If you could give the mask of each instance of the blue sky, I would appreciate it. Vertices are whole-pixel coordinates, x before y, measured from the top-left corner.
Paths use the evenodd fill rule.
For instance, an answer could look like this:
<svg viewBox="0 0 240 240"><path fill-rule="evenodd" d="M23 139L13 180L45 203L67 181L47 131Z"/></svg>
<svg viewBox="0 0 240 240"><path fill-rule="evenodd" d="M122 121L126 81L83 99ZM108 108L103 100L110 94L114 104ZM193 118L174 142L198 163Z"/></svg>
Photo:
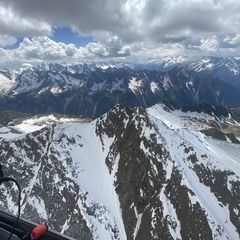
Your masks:
<svg viewBox="0 0 240 240"><path fill-rule="evenodd" d="M57 42L62 42L68 44L73 44L77 47L85 47L88 43L93 42L95 42L94 37L92 36L81 35L73 31L72 30L70 27L62 27L56 26L55 28L54 26L52 33L50 37L51 39ZM17 48L22 41L23 41L23 37L18 37L15 43L11 45L4 47L7 49L13 49Z"/></svg>
<svg viewBox="0 0 240 240"><path fill-rule="evenodd" d="M69 44L71 43L78 47L85 47L88 43L93 42L94 42L94 37L90 36L84 36L72 31L70 27L54 27L53 32L53 36L51 37L54 41L59 42L63 42L67 44Z"/></svg>

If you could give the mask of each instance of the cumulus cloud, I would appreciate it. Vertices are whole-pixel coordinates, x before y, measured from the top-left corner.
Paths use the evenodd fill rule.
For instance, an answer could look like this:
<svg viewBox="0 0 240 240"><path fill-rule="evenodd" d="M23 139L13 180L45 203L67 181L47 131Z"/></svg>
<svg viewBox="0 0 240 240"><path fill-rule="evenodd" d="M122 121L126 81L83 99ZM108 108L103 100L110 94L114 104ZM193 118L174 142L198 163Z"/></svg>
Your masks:
<svg viewBox="0 0 240 240"><path fill-rule="evenodd" d="M240 35L239 33L231 36L227 36L222 40L225 42L231 45L238 46L240 45Z"/></svg>
<svg viewBox="0 0 240 240"><path fill-rule="evenodd" d="M118 29L123 29L124 25L121 19L122 18L120 9L123 1L99 0L87 0L89 1L77 0L66 1L64 0L50 0L52 1L44 0L39 1L25 0L12 0L2 0L2 4L4 5L6 9L12 9L19 16L34 20L41 22L46 22L51 25L59 25L70 26L76 30L82 33L103 32L114 32Z"/></svg>
<svg viewBox="0 0 240 240"><path fill-rule="evenodd" d="M176 58L182 61L185 50L185 48L182 44L176 43L158 45L152 42L139 42L129 45L125 45L118 37L112 37L103 43L97 42L93 42L86 45L86 47L81 47L77 48L74 44L67 44L60 42L56 42L48 37L36 37L32 38L24 38L23 40L16 49L8 49L0 48L0 58L1 66L6 65L16 65L27 62L33 63L46 62L77 62L89 60L102 60L107 58L116 59L123 61L145 62L155 60L166 59L167 57Z"/></svg>
<svg viewBox="0 0 240 240"><path fill-rule="evenodd" d="M6 8L10 8L21 16L28 17L28 19L37 20L41 22L46 22L51 25L67 25L72 27L81 33L86 33L99 34L104 32L113 34L118 36L125 41L150 40L160 40L171 37L175 38L180 37L188 37L192 34L200 35L207 34L233 33L239 30L240 24L240 4L239 0L230 0L226 1L214 0L173 0L169 1L163 0L104 0L73 0L69 1L61 0L43 0L39 1L25 0L1 0Z"/></svg>
<svg viewBox="0 0 240 240"><path fill-rule="evenodd" d="M13 44L20 37L25 37L23 41L18 48L11 50L0 48L1 57L10 58L24 61L24 59L47 61L62 61L71 59L80 60L78 59L119 58L149 60L170 57L182 59L189 56L210 55L235 55L239 55L240 36L239 32L240 24L240 0L170 0L73 0L69 1L63 0L43 0L39 1L27 0L1 0L0 7L0 47L4 47ZM85 47L78 48L72 44L57 43L51 39L52 29L57 26L67 26L81 35L92 35L96 41L88 43Z"/></svg>
<svg viewBox="0 0 240 240"><path fill-rule="evenodd" d="M155 59L168 56L172 57L177 56L184 55L185 49L184 45L183 45L179 43L166 43L159 46L158 44L151 42L141 42L143 43L135 44L132 46L132 50L133 54L142 58L144 58L144 56L148 59Z"/></svg>
<svg viewBox="0 0 240 240"><path fill-rule="evenodd" d="M18 40L14 37L10 36L6 34L0 34L0 47L6 47L14 45L17 41Z"/></svg>
<svg viewBox="0 0 240 240"><path fill-rule="evenodd" d="M69 59L69 60L74 59L80 59L86 57L84 50L80 48L76 48L76 45L70 44L58 43L54 41L47 37L35 37L33 38L24 38L23 40L16 49L8 49L0 48L0 59L1 65L16 65L20 64L24 62L29 62L52 61L63 61Z"/></svg>
<svg viewBox="0 0 240 240"><path fill-rule="evenodd" d="M9 64L15 62L16 64L24 62L38 62L42 61L47 62L69 62L74 61L74 62L86 60L96 60L103 57L124 57L130 54L130 47L126 45L123 45L121 41L116 38L111 39L104 44L100 43L90 43L85 47L81 47L77 48L74 44L66 44L62 42L57 42L53 40L48 37L35 37L31 38L24 38L23 40L16 49L8 49L0 48L0 61Z"/></svg>
<svg viewBox="0 0 240 240"><path fill-rule="evenodd" d="M74 57L74 54L79 50L74 46L76 45L70 44L58 43L52 40L47 37L35 37L31 39L27 38L24 38L23 42L20 44L18 48L14 51L14 55L21 58L30 59L52 60L68 58Z"/></svg>
<svg viewBox="0 0 240 240"><path fill-rule="evenodd" d="M89 52L94 54L100 57L125 57L130 55L131 54L131 50L130 46L124 44L118 37L114 36L103 43L97 42L99 43L91 43L87 44L86 48L87 48Z"/></svg>
<svg viewBox="0 0 240 240"><path fill-rule="evenodd" d="M17 10L12 8L11 6L6 6L1 3L0 4L0 30L2 35L7 36L15 37L15 38L19 37L23 37L30 36L28 37L49 35L51 32L51 26L47 23L44 21L40 21L36 19L27 17L29 15L26 13L23 15L18 14Z"/></svg>
<svg viewBox="0 0 240 240"><path fill-rule="evenodd" d="M88 43L86 47L89 52L98 56L105 57L106 57L110 54L109 53L104 45L100 43Z"/></svg>
<svg viewBox="0 0 240 240"><path fill-rule="evenodd" d="M214 37L205 39L203 39L200 41L201 43L199 47L202 50L206 52L213 52L217 51L217 50L219 46L218 40L217 39L215 35Z"/></svg>

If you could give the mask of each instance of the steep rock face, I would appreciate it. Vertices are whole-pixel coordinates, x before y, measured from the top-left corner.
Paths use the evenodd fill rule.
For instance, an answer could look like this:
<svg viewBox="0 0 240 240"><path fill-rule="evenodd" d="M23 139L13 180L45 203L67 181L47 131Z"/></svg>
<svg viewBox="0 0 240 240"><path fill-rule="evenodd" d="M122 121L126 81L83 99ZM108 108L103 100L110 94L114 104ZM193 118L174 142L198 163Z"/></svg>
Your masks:
<svg viewBox="0 0 240 240"><path fill-rule="evenodd" d="M165 121L174 125L174 119L170 122L166 114L159 120L157 115L159 111L150 108L148 115L141 109L137 109L137 116L131 110L127 110L127 117L120 111L116 110L118 114L109 113L104 121L97 123L100 135L104 133L111 137L115 136L115 141L111 148L110 154L106 160L111 171L117 152L119 161L116 183L116 190L119 195L128 239L225 239L229 238L237 239L239 230L237 216L231 213L239 211L238 202L235 193L236 189L229 190L227 186L235 174L233 171L224 169L214 171L214 167L221 168L221 164L213 161L219 158L205 147L201 134L192 133L185 129L170 128L164 124ZM229 206L230 219L224 214L225 210L219 206L219 201L223 208ZM222 203L221 198L230 199L229 203ZM235 177L235 186L239 185L239 177ZM224 221L228 222L230 226L225 226ZM212 200L212 207L207 203ZM217 208L212 212L211 207ZM160 107L160 113L164 113ZM126 122L125 126L120 124ZM234 206L229 204L234 202Z"/></svg>
<svg viewBox="0 0 240 240"><path fill-rule="evenodd" d="M126 239L130 240L167 239L239 239L240 229L240 174L239 145L226 141L222 141L207 137L199 131L211 127L226 124L232 119L203 113L183 112L179 110L171 110L162 105L157 105L146 110L139 108L130 108L118 105L106 114L92 122L84 122L72 121L39 126L37 119L31 122L40 128L33 132L6 139L2 133L0 145L1 162L6 173L17 178L23 188L22 209L22 216L37 222L46 220L51 228L79 239ZM13 214L16 210L15 187L10 190L1 187L1 208L9 209Z"/></svg>
<svg viewBox="0 0 240 240"><path fill-rule="evenodd" d="M111 112L102 120L97 123L97 131L101 139L102 134L106 134L110 137L114 137L116 140L112 146L106 161L110 171L112 171L116 159L118 159L118 170L116 174L116 180L115 184L117 193L118 193L122 209L123 219L124 220L127 239L152 239L154 230L151 227L152 216L150 211L153 206L157 206L160 208L162 204L159 198L157 189L161 189L165 180L164 171L162 162L168 155L163 146L157 144L154 132L154 127L150 122L147 115L143 109L121 109L116 108L113 112ZM170 236L167 230L166 224L161 224L161 221L164 217L160 210L155 223L158 227L156 237L163 236ZM149 156L144 153L145 146L151 154ZM156 169L153 169L152 165L156 166Z"/></svg>

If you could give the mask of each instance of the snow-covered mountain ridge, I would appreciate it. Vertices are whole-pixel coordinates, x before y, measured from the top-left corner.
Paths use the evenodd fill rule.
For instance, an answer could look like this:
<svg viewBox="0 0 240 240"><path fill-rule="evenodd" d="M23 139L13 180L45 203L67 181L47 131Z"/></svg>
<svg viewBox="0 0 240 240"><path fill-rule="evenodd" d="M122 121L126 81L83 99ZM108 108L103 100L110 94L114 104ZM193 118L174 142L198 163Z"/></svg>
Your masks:
<svg viewBox="0 0 240 240"><path fill-rule="evenodd" d="M239 88L240 86L240 58L238 57L206 57L199 60L194 61L188 64L191 69L198 72L203 72L211 75L225 82L230 83L235 86Z"/></svg>
<svg viewBox="0 0 240 240"><path fill-rule="evenodd" d="M238 107L240 106L240 75L234 73L227 68L223 64L208 71L202 66L203 62L210 61L217 66L219 59L212 58L210 59L191 64L187 63L174 65L170 68L164 67L160 64L141 66L121 63L117 64L108 64L104 63L94 64L79 64L73 65L45 64L33 66L25 66L17 70L8 70L0 71L0 111L7 110L25 112L33 114L44 114L55 113L96 118L105 113L119 103L132 107L140 106L145 108L150 107L157 103L162 103L179 107L199 104L224 105Z"/></svg>
<svg viewBox="0 0 240 240"><path fill-rule="evenodd" d="M0 145L1 163L6 174L17 178L23 188L22 207L22 217L38 222L46 220L51 228L79 239L122 239L138 239L239 239L240 229L240 158L240 147L238 143L240 124L228 114L221 115L175 110L171 110L163 105L156 105L146 110L142 108L130 108L118 105L103 116L91 122L79 119L59 119L53 116L25 119L0 128ZM16 212L15 188L1 189L1 208ZM203 131L214 129L212 137L205 135ZM221 139L215 132L221 132Z"/></svg>

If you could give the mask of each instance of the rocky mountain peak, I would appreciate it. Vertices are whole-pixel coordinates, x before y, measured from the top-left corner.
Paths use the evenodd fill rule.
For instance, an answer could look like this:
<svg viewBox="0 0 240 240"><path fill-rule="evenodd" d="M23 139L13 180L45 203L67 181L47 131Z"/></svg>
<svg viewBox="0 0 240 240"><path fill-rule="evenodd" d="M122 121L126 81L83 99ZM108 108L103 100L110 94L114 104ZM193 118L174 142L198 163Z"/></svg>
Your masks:
<svg viewBox="0 0 240 240"><path fill-rule="evenodd" d="M22 216L36 222L43 221L48 222L50 228L79 239L190 239L194 238L201 239L238 239L240 231L239 224L239 189L240 181L239 162L236 157L240 151L239 145L228 136L234 126L235 139L240 138L236 133L238 126L235 120L229 116L223 117L201 111L198 112L175 110L162 105L156 105L147 109L139 107L133 108L119 104L99 118L89 122L81 119L53 119L46 125L39 124L40 118L25 119L4 127L0 128L1 136L0 149L2 162L6 174L16 177L23 188L22 209ZM16 189L1 188L1 208L14 213L16 204L14 196ZM218 135L204 131L214 128L225 136L218 139ZM4 196L13 196L6 201ZM229 156L229 147L233 150ZM27 132L23 129L33 130Z"/></svg>

